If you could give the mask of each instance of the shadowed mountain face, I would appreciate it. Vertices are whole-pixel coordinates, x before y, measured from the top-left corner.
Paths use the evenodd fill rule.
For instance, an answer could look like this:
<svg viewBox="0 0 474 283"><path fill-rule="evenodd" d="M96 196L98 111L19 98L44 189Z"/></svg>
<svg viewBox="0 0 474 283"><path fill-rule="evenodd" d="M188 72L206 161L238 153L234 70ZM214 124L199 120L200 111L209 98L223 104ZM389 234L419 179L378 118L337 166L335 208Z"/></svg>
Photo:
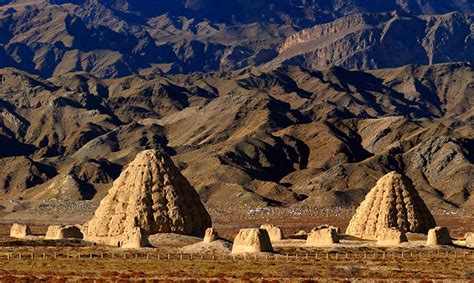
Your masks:
<svg viewBox="0 0 474 283"><path fill-rule="evenodd" d="M319 69L334 65L350 68L385 68L398 67L408 64L426 64L461 61L472 61L473 48L471 27L473 3L461 1L414 1L342 1L249 1L245 0L223 1L212 0L108 1L91 0L85 1L32 1L5 1L0 8L0 67L14 67L46 78L65 74L69 72L84 71L100 78L114 78L141 73L169 74L235 70L251 66L277 67L281 64L295 64L308 68Z"/></svg>
<svg viewBox="0 0 474 283"><path fill-rule="evenodd" d="M263 22L294 24L307 24L326 21L357 12L381 12L397 10L415 14L442 14L454 11L470 13L474 11L474 4L467 1L448 1L426 0L421 1L413 0L404 0L400 1L392 0L381 1L355 0L346 1L336 0L276 0L233 0L229 1L209 0L157 0L153 1L139 0L106 0L100 2L108 7L121 11L134 13L147 17L155 17L167 13L174 16L184 16L192 18L208 19L216 23L240 23ZM54 3L83 3L87 1L50 1Z"/></svg>
<svg viewBox="0 0 474 283"><path fill-rule="evenodd" d="M377 179L391 171L406 173L424 200L434 209L472 209L473 167L472 162L474 71L470 65L457 63L428 66L411 65L399 68L374 70L369 72L353 71L335 67L319 71L310 71L294 66L281 67L271 71L262 71L255 68L234 72L168 76L152 75L103 80L86 73L71 73L46 80L15 69L1 69L0 136L4 150L0 160L0 181L2 198L22 198L30 200L57 199L101 199L122 168L142 149L159 148L171 155L179 168L209 205L229 209L243 207L261 207L269 204L311 208L346 207L358 204Z"/></svg>

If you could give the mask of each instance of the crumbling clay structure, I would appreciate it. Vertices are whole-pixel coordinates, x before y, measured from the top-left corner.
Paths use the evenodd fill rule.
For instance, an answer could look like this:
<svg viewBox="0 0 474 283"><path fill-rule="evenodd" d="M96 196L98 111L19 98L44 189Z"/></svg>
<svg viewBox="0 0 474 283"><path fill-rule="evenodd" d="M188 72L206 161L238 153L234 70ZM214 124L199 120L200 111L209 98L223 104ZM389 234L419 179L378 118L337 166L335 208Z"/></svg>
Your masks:
<svg viewBox="0 0 474 283"><path fill-rule="evenodd" d="M377 183L366 196L365 200L359 206L351 220L345 234L351 235L365 239L378 239L381 230L387 228L395 228L403 232L421 233L426 234L428 230L436 226L435 220L425 204L409 180L404 176L395 172L391 172L379 179Z"/></svg>
<svg viewBox="0 0 474 283"><path fill-rule="evenodd" d="M268 232L271 242L279 241L283 240L284 237L283 232L281 228L274 225L268 224L263 224L265 225L261 225L260 229L264 229Z"/></svg>
<svg viewBox="0 0 474 283"><path fill-rule="evenodd" d="M408 242L408 240L405 233L395 228L383 228L379 230L379 235L377 244L383 246L396 246L404 242Z"/></svg>
<svg viewBox="0 0 474 283"><path fill-rule="evenodd" d="M306 245L311 247L315 247L330 246L336 243L339 243L339 236L336 229L334 228L323 228L318 230L314 229L311 233L309 233L306 241Z"/></svg>
<svg viewBox="0 0 474 283"><path fill-rule="evenodd" d="M468 233L466 233L465 238L465 243L466 247L474 248L474 233L470 232Z"/></svg>
<svg viewBox="0 0 474 283"><path fill-rule="evenodd" d="M123 241L118 244L119 247L127 249L137 249L142 247L146 247L150 246L150 244L148 240L148 236L144 230L138 227L134 227L133 229L128 230L125 234L123 238Z"/></svg>
<svg viewBox="0 0 474 283"><path fill-rule="evenodd" d="M273 252L273 248L267 231L263 229L241 229L235 238L233 244L232 253L236 254L241 253L271 252Z"/></svg>
<svg viewBox="0 0 474 283"><path fill-rule="evenodd" d="M86 236L87 240L102 244L115 246L127 243L132 237L136 243L137 228L142 229L146 236L158 233L170 233L187 234L202 233L207 228L212 226L210 217L200 200L199 196L195 190L174 164L170 157L156 150L144 150L126 168L115 181L107 196L101 202L93 218L89 221Z"/></svg>
<svg viewBox="0 0 474 283"><path fill-rule="evenodd" d="M427 245L451 245L452 241L450 237L448 229L445 227L436 227L434 228L429 230L427 240Z"/></svg>
<svg viewBox="0 0 474 283"><path fill-rule="evenodd" d="M33 235L29 226L22 224L18 224L16 223L12 225L10 232L10 237L23 239L27 237L28 236Z"/></svg>
<svg viewBox="0 0 474 283"><path fill-rule="evenodd" d="M56 239L83 239L83 234L80 229L79 227L72 225L68 226L65 226L60 228L57 233L56 235Z"/></svg>
<svg viewBox="0 0 474 283"><path fill-rule="evenodd" d="M217 231L213 228L207 228L205 232L205 235L203 241L205 243L210 243L218 240L218 236Z"/></svg>
<svg viewBox="0 0 474 283"><path fill-rule="evenodd" d="M59 230L60 229L64 226L61 225L49 225L44 239L53 240L57 239L57 235Z"/></svg>
<svg viewBox="0 0 474 283"><path fill-rule="evenodd" d="M328 228L330 228L335 229L338 234L342 233L341 232L341 229L338 227L326 224L322 224L324 225L321 225L317 227L312 229L311 232L312 232L323 229Z"/></svg>
<svg viewBox="0 0 474 283"><path fill-rule="evenodd" d="M73 225L64 226L60 225L50 225L48 228L45 238L46 239L54 240L69 239L83 239L84 237L80 227Z"/></svg>

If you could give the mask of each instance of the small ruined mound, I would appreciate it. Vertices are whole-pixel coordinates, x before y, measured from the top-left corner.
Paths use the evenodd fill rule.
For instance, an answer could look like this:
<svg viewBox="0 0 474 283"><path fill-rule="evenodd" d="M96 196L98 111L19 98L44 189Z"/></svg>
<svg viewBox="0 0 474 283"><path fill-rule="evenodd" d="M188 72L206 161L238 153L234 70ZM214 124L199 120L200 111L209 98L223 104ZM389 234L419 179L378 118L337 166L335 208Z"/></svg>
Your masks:
<svg viewBox="0 0 474 283"><path fill-rule="evenodd" d="M315 232L315 231L328 228L333 229L339 234L341 233L341 229L338 227L326 224L322 224L324 225L320 225L317 227L312 229L311 232Z"/></svg>
<svg viewBox="0 0 474 283"><path fill-rule="evenodd" d="M429 230L428 235L427 241L427 245L450 245L453 243L449 234L449 230L445 227L436 227L434 228Z"/></svg>
<svg viewBox="0 0 474 283"><path fill-rule="evenodd" d="M235 238L233 243L232 254L246 253L269 252L273 252L273 248L268 233L265 229L241 229Z"/></svg>
<svg viewBox="0 0 474 283"><path fill-rule="evenodd" d="M88 224L87 238L98 243L110 245L120 245L128 240L127 234L136 228L141 228L147 236L158 233L167 233L190 234L200 232L211 226L211 220L209 215L200 200L198 194L176 167L171 159L166 155L156 150L145 150L137 155L134 161L130 163L114 183L108 194L101 202L94 216Z"/></svg>
<svg viewBox="0 0 474 283"><path fill-rule="evenodd" d="M49 225L48 228L47 233L46 231L45 239L52 240L73 239L83 239L84 237L83 232L82 234L81 228L75 225L61 226L63 225Z"/></svg>
<svg viewBox="0 0 474 283"><path fill-rule="evenodd" d="M264 229L268 232L271 242L279 241L283 240L284 237L283 232L281 228L274 225L269 224L268 224L261 225L260 229Z"/></svg>
<svg viewBox="0 0 474 283"><path fill-rule="evenodd" d="M60 228L57 233L56 235L56 239L83 239L83 234L80 228L76 226L72 225L68 225L70 226L65 226Z"/></svg>
<svg viewBox="0 0 474 283"><path fill-rule="evenodd" d="M368 239L377 239L380 233L383 228L395 228L403 232L426 233L432 228L436 226L435 220L425 204L409 180L405 177L395 172L391 172L381 178L368 194L357 210L355 214L352 218L346 231L346 234Z"/></svg>
<svg viewBox="0 0 474 283"><path fill-rule="evenodd" d="M466 233L465 238L465 243L466 247L474 248L474 233L470 232L468 233Z"/></svg>
<svg viewBox="0 0 474 283"><path fill-rule="evenodd" d="M148 236L145 231L145 230L139 227L135 227L125 232L123 237L123 241L119 244L120 247L128 249L137 249L141 247L146 247L150 246L150 244L148 240Z"/></svg>
<svg viewBox="0 0 474 283"><path fill-rule="evenodd" d="M336 243L339 243L339 236L337 232L337 229L333 227L328 227L330 228L324 228L312 231L313 232L309 233L306 241L306 245L309 246L315 247L324 246L330 246Z"/></svg>
<svg viewBox="0 0 474 283"><path fill-rule="evenodd" d="M26 225L16 223L12 225L10 232L10 237L15 238L21 238L19 239L25 238L28 236L32 235L32 233L30 227Z"/></svg>
<svg viewBox="0 0 474 283"><path fill-rule="evenodd" d="M45 239L50 240L58 239L57 238L58 231L63 227L60 225L49 225L45 237Z"/></svg>
<svg viewBox="0 0 474 283"><path fill-rule="evenodd" d="M408 241L407 237L405 233L394 228L384 228L380 230L377 244L379 245L386 246L395 246Z"/></svg>
<svg viewBox="0 0 474 283"><path fill-rule="evenodd" d="M205 243L210 243L218 240L218 235L217 231L213 228L207 228L205 232L205 235L203 241Z"/></svg>

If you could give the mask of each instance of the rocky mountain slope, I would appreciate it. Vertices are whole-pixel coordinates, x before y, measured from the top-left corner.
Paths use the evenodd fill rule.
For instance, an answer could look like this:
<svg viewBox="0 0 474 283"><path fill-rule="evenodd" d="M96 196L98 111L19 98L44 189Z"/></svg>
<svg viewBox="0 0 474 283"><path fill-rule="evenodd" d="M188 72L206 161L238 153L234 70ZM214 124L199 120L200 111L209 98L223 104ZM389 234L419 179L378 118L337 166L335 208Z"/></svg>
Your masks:
<svg viewBox="0 0 474 283"><path fill-rule="evenodd" d="M278 56L268 65L291 64L302 66L311 69L320 69L335 65L352 69L368 69L398 67L409 64L431 64L455 61L474 62L474 40L473 17L455 12L436 16L414 16L397 12L392 13L372 14L358 14L345 17L330 23L315 26L292 35L281 46Z"/></svg>
<svg viewBox="0 0 474 283"><path fill-rule="evenodd" d="M346 1L287 1L255 1L177 0L155 1L70 0L28 1L2 1L0 8L0 67L12 67L47 78L82 70L100 78L114 78L141 73L146 74L183 73L238 70L245 67L262 65L270 61L272 66L277 66L281 63L295 63L309 67L325 67L334 64L352 68L397 67L406 64L472 61L472 3L458 0L441 1L429 0L420 1L410 0L399 1L391 0L375 4L360 0ZM354 13L384 13L399 10L398 15L382 14L365 14L354 16ZM444 14L441 16L409 16L421 14Z"/></svg>
<svg viewBox="0 0 474 283"><path fill-rule="evenodd" d="M52 200L100 200L124 166L130 162L140 150L157 147L171 155L179 168L197 190L208 207L243 210L270 205L313 209L356 206L380 177L391 171L398 171L408 176L431 209L463 210L472 211L473 167L473 122L474 72L472 66L463 62L428 66L410 65L398 68L369 71L352 71L336 67L313 72L296 66L284 66L271 71L264 71L254 68L232 72L219 72L206 74L129 76L117 79L99 79L87 73L71 73L45 79L14 69L1 69L0 134L1 149L0 183L2 199Z"/></svg>

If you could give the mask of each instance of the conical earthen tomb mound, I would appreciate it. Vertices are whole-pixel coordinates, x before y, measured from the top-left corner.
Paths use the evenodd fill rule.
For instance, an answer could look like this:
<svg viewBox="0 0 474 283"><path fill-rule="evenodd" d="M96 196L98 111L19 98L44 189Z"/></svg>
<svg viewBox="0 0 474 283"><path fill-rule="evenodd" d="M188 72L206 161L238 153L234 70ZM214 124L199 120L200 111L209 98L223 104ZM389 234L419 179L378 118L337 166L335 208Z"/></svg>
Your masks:
<svg viewBox="0 0 474 283"><path fill-rule="evenodd" d="M174 164L170 157L156 150L147 150L138 154L136 158L131 162L115 181L107 196L102 200L93 218L89 221L87 231L87 239L99 243L109 245L120 245L125 239L127 233L138 227L142 229L148 235L159 233L168 233L191 234L203 231L212 225L210 216L201 202L198 194Z"/></svg>
<svg viewBox="0 0 474 283"><path fill-rule="evenodd" d="M346 234L368 239L377 239L381 231L385 228L395 228L403 232L426 233L432 228L436 226L435 220L424 202L408 179L400 174L395 172L391 172L379 179L377 183L366 196L365 200L361 204L352 218L346 231Z"/></svg>

